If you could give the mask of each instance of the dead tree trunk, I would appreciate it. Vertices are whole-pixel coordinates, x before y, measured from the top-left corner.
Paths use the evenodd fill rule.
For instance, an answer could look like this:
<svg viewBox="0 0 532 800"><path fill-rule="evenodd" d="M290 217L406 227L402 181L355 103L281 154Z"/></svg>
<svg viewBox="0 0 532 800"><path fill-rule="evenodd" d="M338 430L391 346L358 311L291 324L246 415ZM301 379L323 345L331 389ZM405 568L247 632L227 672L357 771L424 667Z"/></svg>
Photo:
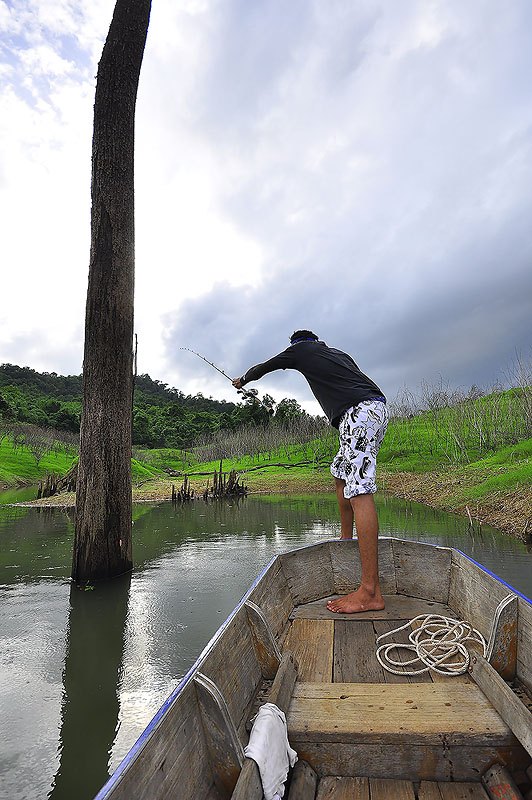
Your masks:
<svg viewBox="0 0 532 800"><path fill-rule="evenodd" d="M72 577L78 584L107 579L132 569L132 547L131 420L134 277L134 120L137 89L149 19L151 0L117 0L112 20L98 69L94 110L91 197L91 248L86 312L82 411L76 505L76 518Z"/></svg>

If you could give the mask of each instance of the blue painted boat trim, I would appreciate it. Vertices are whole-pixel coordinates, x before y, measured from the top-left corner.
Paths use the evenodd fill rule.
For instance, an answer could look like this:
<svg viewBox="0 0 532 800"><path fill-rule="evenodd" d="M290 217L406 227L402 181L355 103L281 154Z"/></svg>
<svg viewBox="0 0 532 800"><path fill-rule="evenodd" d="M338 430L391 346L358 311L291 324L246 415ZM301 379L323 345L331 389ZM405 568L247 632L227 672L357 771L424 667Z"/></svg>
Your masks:
<svg viewBox="0 0 532 800"><path fill-rule="evenodd" d="M457 548L451 548L458 552L481 569L486 573L496 579L500 583L507 587L511 592L520 597L532 606L532 600L516 589L501 578L492 572L487 568L477 562L473 558Z"/></svg>

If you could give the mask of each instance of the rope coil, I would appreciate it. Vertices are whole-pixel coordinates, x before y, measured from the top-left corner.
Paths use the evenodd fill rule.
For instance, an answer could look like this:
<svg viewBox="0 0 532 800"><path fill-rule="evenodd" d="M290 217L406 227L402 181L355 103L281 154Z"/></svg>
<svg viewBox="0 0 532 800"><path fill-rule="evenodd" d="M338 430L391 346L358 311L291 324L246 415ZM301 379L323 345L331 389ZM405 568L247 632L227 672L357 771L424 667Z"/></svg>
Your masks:
<svg viewBox="0 0 532 800"><path fill-rule="evenodd" d="M483 635L467 622L435 614L420 614L405 624L381 635L376 639L376 643L419 622L420 624L411 631L408 637L410 644L396 643L383 644L376 648L376 657L382 667L391 673L412 676L421 674L431 670L443 675L459 675L468 671L470 660L470 656L465 643L468 642L481 648L483 656L486 656L487 646ZM415 656L407 661L397 661L388 654L394 650L404 649L415 652ZM423 666L407 670L395 668L413 665L419 661Z"/></svg>

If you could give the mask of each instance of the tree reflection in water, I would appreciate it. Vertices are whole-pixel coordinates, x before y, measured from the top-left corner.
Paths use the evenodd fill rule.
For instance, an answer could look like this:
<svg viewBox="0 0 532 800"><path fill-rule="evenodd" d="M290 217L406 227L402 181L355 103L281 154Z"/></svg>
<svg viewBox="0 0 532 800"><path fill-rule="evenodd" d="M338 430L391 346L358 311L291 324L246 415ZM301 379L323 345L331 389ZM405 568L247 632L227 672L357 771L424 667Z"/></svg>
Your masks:
<svg viewBox="0 0 532 800"><path fill-rule="evenodd" d="M118 685L122 665L131 575L128 574L85 591L72 584L70 595L70 604L65 665L63 675L63 697L61 713L60 749L60 762L49 798L59 800L79 796L81 787L83 796L94 796L107 780L110 755L118 724L119 712Z"/></svg>

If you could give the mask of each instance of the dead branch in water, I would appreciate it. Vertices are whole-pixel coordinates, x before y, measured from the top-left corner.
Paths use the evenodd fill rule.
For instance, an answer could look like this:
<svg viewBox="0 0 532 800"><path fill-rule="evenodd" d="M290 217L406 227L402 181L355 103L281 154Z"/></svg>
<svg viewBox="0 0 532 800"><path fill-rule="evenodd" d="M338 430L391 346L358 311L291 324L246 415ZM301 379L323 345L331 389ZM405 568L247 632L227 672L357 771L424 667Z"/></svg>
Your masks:
<svg viewBox="0 0 532 800"><path fill-rule="evenodd" d="M63 477L50 473L47 475L45 481L40 483L37 496L37 499L46 498L65 492L75 492L77 480L77 463L70 468L70 469Z"/></svg>
<svg viewBox="0 0 532 800"><path fill-rule="evenodd" d="M247 488L240 480L239 476L234 469L227 473L223 473L223 460L220 460L219 472L214 471L213 478L213 483L210 488L208 483L202 498L205 500L210 499L216 499L243 496L247 495Z"/></svg>
<svg viewBox="0 0 532 800"><path fill-rule="evenodd" d="M171 498L173 504L181 504L190 500L194 499L194 491L191 487L189 482L187 476L185 476L182 486L176 491L175 487L176 486L172 485L172 494Z"/></svg>

